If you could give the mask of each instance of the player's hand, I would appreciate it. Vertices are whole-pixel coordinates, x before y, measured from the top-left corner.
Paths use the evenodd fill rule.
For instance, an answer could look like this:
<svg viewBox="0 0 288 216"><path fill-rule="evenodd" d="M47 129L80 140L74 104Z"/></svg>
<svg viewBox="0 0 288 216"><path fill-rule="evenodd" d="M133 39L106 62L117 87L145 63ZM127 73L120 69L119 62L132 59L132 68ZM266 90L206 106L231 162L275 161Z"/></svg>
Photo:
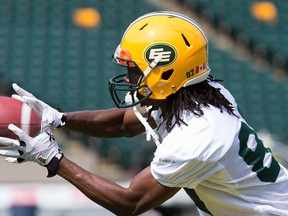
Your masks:
<svg viewBox="0 0 288 216"><path fill-rule="evenodd" d="M12 86L15 91L18 94L13 94L12 97L23 102L27 104L35 110L42 118L43 119L47 119L50 125L51 125L58 128L64 125L65 125L65 114L53 108L47 104L40 100L35 97L34 95L20 87L17 84L13 83Z"/></svg>
<svg viewBox="0 0 288 216"><path fill-rule="evenodd" d="M0 155L7 157L5 161L12 163L21 163L29 161L38 163L39 165L47 167L48 171L48 177L51 177L55 175L60 161L63 155L51 131L49 124L47 120L42 120L42 126L41 133L37 136L33 138L31 137L22 130L16 126L11 124L7 127L18 136L19 140L12 139L4 137L0 137Z"/></svg>

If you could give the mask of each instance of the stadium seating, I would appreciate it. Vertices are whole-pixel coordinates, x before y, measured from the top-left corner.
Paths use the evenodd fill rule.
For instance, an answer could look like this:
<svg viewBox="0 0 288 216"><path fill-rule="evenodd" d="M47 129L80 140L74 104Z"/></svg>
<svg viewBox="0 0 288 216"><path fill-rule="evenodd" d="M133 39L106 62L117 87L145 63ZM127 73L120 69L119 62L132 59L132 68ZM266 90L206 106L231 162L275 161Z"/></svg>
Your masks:
<svg viewBox="0 0 288 216"><path fill-rule="evenodd" d="M256 1L244 0L240 1L220 0L216 1L210 0L184 0L183 2L203 17L205 17L217 27L222 30L227 32L232 37L236 40L244 40L246 46L254 52L258 56L266 58L274 67L278 67L282 69L288 70L288 48L287 44L288 40L287 34L288 30L287 24L288 20L287 9L287 2L283 1L272 0L268 1L276 6L277 10L277 16L274 21L269 22L257 19L252 15L251 10L253 4L262 2L260 1Z"/></svg>

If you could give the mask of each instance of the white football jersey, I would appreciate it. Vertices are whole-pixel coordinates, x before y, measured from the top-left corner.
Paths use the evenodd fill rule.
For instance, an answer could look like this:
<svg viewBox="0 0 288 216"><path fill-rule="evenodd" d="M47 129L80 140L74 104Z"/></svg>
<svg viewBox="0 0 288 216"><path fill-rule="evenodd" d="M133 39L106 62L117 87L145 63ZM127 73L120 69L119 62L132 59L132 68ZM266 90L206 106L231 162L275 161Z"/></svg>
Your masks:
<svg viewBox="0 0 288 216"><path fill-rule="evenodd" d="M215 82L211 82L210 85L221 89L221 93L232 103L235 109L235 113L239 118L224 111L221 113L219 109L212 106L208 107L203 107L204 115L199 118L189 111L183 111L183 119L187 125L175 126L169 134L165 129L165 123L162 124L157 132L162 137L162 142L157 148L155 152L153 161L151 163L151 170L152 174L157 181L163 185L170 187L179 187L184 188L186 192L193 200L202 215L228 216L283 215L288 215L288 171L280 164L275 159L269 149L265 147L252 128L246 122L239 112L234 98L223 86ZM160 116L161 110L153 111L152 116L158 125L162 122Z"/></svg>

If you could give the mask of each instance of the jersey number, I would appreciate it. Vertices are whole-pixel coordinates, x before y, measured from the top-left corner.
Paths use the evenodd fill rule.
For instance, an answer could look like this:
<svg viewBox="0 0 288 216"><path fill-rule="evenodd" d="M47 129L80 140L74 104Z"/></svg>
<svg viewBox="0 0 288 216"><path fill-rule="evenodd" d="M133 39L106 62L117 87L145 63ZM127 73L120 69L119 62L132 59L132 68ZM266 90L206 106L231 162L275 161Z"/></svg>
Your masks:
<svg viewBox="0 0 288 216"><path fill-rule="evenodd" d="M276 160L272 155L270 148L265 148L261 140L257 136L254 130L250 128L246 123L242 123L241 129L239 134L240 146L239 155L243 158L247 165L252 166L252 171L256 173L260 181L265 182L275 182L279 174L280 170L280 166ZM253 142L254 137L257 143Z"/></svg>

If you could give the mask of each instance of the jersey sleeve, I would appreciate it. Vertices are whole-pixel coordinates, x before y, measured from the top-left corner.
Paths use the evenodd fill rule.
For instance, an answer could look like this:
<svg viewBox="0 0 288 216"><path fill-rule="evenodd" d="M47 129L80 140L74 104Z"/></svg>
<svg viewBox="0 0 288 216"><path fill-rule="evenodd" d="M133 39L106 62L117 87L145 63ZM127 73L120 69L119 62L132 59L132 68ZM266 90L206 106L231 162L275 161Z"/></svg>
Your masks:
<svg viewBox="0 0 288 216"><path fill-rule="evenodd" d="M167 159L169 158L154 157L154 158L151 164L151 171L154 178L161 184L170 187L177 187L194 188L201 182L221 169L221 166L213 161L203 161L195 159L185 161L180 159L176 160Z"/></svg>
<svg viewBox="0 0 288 216"><path fill-rule="evenodd" d="M214 128L213 124L204 118L192 118L195 120L189 122L187 126L184 125L179 127L175 127L165 138L161 144L155 151L153 160L151 163L151 173L157 181L163 185L170 187L182 187L195 188L197 184L216 172L222 167L219 164L219 158L223 153L222 145L220 139L218 143L215 141Z"/></svg>

